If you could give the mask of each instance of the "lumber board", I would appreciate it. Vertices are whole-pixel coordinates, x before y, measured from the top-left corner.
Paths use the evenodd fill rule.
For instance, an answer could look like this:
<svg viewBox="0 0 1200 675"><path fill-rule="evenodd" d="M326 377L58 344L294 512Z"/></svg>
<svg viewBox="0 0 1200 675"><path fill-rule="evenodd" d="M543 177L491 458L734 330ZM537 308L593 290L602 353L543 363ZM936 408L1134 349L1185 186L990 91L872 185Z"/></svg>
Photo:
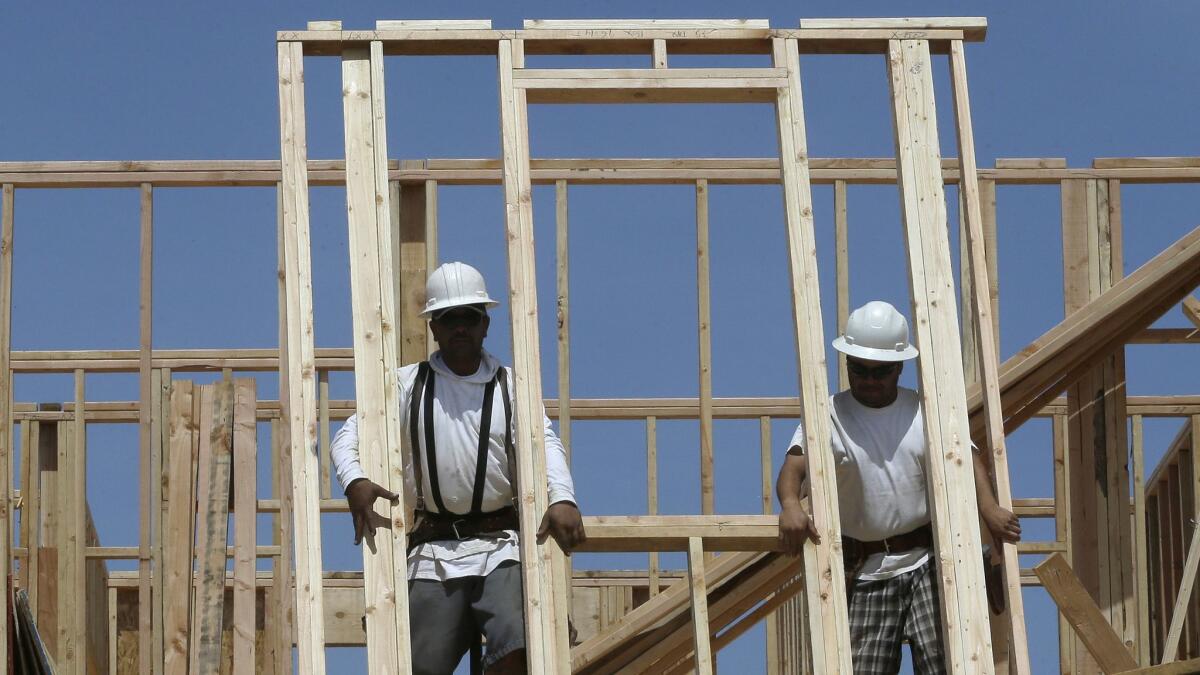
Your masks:
<svg viewBox="0 0 1200 675"><path fill-rule="evenodd" d="M1105 673L1115 673L1137 669L1137 663L1127 649L1061 554L1055 553L1033 568L1035 573L1062 613Z"/></svg>
<svg viewBox="0 0 1200 675"><path fill-rule="evenodd" d="M256 595L255 588L257 521L256 506L257 466L257 423L254 411L256 396L254 379L241 378L234 381L234 398L232 414L232 440L234 521L233 620L233 675L248 675L254 672L256 661Z"/></svg>
<svg viewBox="0 0 1200 675"><path fill-rule="evenodd" d="M850 310L849 305L850 301L848 213L846 180L836 180L834 184L835 262L836 288L836 325L841 328L846 325ZM845 360L837 358L839 390L845 391L849 386Z"/></svg>
<svg viewBox="0 0 1200 675"><path fill-rule="evenodd" d="M588 516L583 519L588 533L588 540L579 546L578 551L688 551L688 540L694 537L703 539L707 551L769 551L778 549L778 517L769 515L644 516Z"/></svg>
<svg viewBox="0 0 1200 675"><path fill-rule="evenodd" d="M647 513L651 516L658 515L658 469L657 446L657 418L649 415L646 419L647 494ZM649 591L651 597L658 594L660 587L660 580L659 557L657 552L650 552L648 559L648 569Z"/></svg>
<svg viewBox="0 0 1200 675"><path fill-rule="evenodd" d="M139 315L139 414L138 425L140 494L139 507L141 518L139 529L140 558L139 563L138 652L140 672L145 673L155 672L154 664L151 563L153 494L152 449L153 427L152 423L153 389L151 356L152 344L153 234L153 192L150 183L143 183L140 187Z"/></svg>
<svg viewBox="0 0 1200 675"><path fill-rule="evenodd" d="M479 30L489 30L493 27L490 19L457 19L415 20L407 19L405 20L376 20L376 30L462 30L466 29Z"/></svg>
<svg viewBox="0 0 1200 675"><path fill-rule="evenodd" d="M87 464L86 424L82 414L77 412L72 423L71 455L67 460L71 466L70 497L71 519L73 530L67 535L71 547L67 554L71 557L70 576L63 578L70 584L64 587L71 590L64 594L69 611L63 615L64 622L70 624L72 632L73 654L71 660L78 675L85 675L88 666L87 621L87 571L84 554L88 543ZM74 391L77 408L81 410L85 395L85 374L81 369L74 372Z"/></svg>
<svg viewBox="0 0 1200 675"><path fill-rule="evenodd" d="M12 478L9 473L11 449L11 437L7 430L12 426L12 378L10 366L11 331L12 277L14 230L14 185L4 182L0 199L0 523L5 524L0 529L0 579L7 579L11 571L12 552L11 503ZM9 650L10 614L5 610L0 618L0 654L7 654Z"/></svg>
<svg viewBox="0 0 1200 675"><path fill-rule="evenodd" d="M919 378L927 455L928 485L942 602L941 607L946 644L946 665L948 672L993 672L991 641L980 550L979 514L977 509L963 371L943 188L938 172L940 165L929 43L921 40L893 40L889 47L888 68L893 106L902 212L909 262L909 280L915 341L920 354Z"/></svg>
<svg viewBox="0 0 1200 675"><path fill-rule="evenodd" d="M1183 299L1181 308L1186 318L1195 325L1197 329L1200 329L1200 300L1194 296L1190 295Z"/></svg>
<svg viewBox="0 0 1200 675"><path fill-rule="evenodd" d="M189 644L188 620L191 596L192 557L195 493L195 470L197 459L196 421L193 415L193 383L187 379L173 383L170 397L171 413L169 419L170 432L167 512L164 528L168 534L164 544L164 587L172 589L172 602L166 603L164 618L164 674L169 675L186 675Z"/></svg>
<svg viewBox="0 0 1200 675"><path fill-rule="evenodd" d="M545 451L538 403L541 399L540 343L538 329L531 189L529 178L529 148L525 93L514 86L514 71L524 65L523 43L503 39L498 46L498 67L507 246L508 278L513 349L513 386L515 437L518 464L516 474L521 523L521 556L525 598L525 615L528 668L532 672L555 670L565 672L570 668L570 656L566 648L566 621L555 616L560 605L555 596L552 554L556 544L539 545L528 533L534 532L547 506Z"/></svg>
<svg viewBox="0 0 1200 675"><path fill-rule="evenodd" d="M342 61L343 91L347 169L347 203L355 357L355 381L359 427L359 455L365 471L387 489L403 494L403 463L400 453L400 427L395 378L397 362L391 261L389 188L383 163L386 146L383 58L380 46L373 42L369 49L345 50ZM362 551L365 576L368 659L372 672L385 673L411 671L407 603L406 507L402 502L390 508L387 519L389 527L379 527L374 535L366 537Z"/></svg>
<svg viewBox="0 0 1200 675"><path fill-rule="evenodd" d="M1122 671L1121 675L1190 675L1200 671L1200 658L1186 660L1152 666L1143 667L1132 670Z"/></svg>
<svg viewBox="0 0 1200 675"><path fill-rule="evenodd" d="M969 260L971 298L968 303L973 311L974 343L979 355L978 364L986 425L986 436L998 504L1004 509L1013 510L1012 492L999 389L999 337L993 315L992 282L986 254L980 188L975 177L975 146L971 118L964 48L961 41L951 41L950 61L960 164L966 176L960 183ZM1027 675L1031 669L1023 606L1023 595L1020 584L1020 569L1016 546L995 542L1002 548L1005 601L1009 619L1008 645L1011 670L1020 675Z"/></svg>
<svg viewBox="0 0 1200 675"><path fill-rule="evenodd" d="M566 181L557 181L555 186L556 234L556 290L558 365L558 395L561 402L557 418L558 422L558 434L565 450L569 467L571 458L571 448L570 365L570 290L569 205L568 186Z"/></svg>
<svg viewBox="0 0 1200 675"><path fill-rule="evenodd" d="M26 477L26 488L22 492L22 519L23 531L21 540L28 552L23 565L25 576L23 587L27 592L31 616L37 617L39 605L39 576L41 541L41 489L42 459L40 434L42 423L28 421L22 423L22 464Z"/></svg>
<svg viewBox="0 0 1200 675"><path fill-rule="evenodd" d="M708 592L705 577L705 557L701 538L691 537L688 541L688 581L690 589L693 632L693 647L695 655L695 672L699 675L710 675L715 671L709 633L709 617L707 596Z"/></svg>
<svg viewBox="0 0 1200 675"><path fill-rule="evenodd" d="M295 626L301 675L325 675L322 597L320 591L321 550L320 523L317 501L319 497L315 411L316 404L307 164L303 79L303 51L300 43L281 43L277 45L279 72L282 198L286 302L282 317L287 323L287 370L291 473L294 523L292 531L295 549Z"/></svg>
<svg viewBox="0 0 1200 675"><path fill-rule="evenodd" d="M1195 519L1189 519L1192 523L1192 532L1186 560L1183 568L1178 591L1171 614L1170 626L1165 642L1160 663L1170 663L1177 658L1183 627L1190 608L1194 606L1191 600L1196 580L1198 566L1200 566L1200 528Z"/></svg>
<svg viewBox="0 0 1200 675"><path fill-rule="evenodd" d="M709 228L708 187L706 180L696 182L695 193L696 223L696 275L698 306L698 368L700 455L700 481L701 513L706 514L715 513L715 497L712 398L713 393L712 376L711 298Z"/></svg>
<svg viewBox="0 0 1200 675"><path fill-rule="evenodd" d="M632 31L651 29L669 30L708 29L766 29L770 28L768 19L524 19L522 25L525 30L550 29L566 29Z"/></svg>
<svg viewBox="0 0 1200 675"><path fill-rule="evenodd" d="M774 100L776 89L786 85L786 73L780 68L652 69L600 69L580 70L558 69L514 71L512 85L525 91L529 103L724 103L769 102Z"/></svg>
<svg viewBox="0 0 1200 675"><path fill-rule="evenodd" d="M426 199L426 185L408 185L397 183L398 197L392 207L399 210L399 240L398 263L400 268L397 277L399 284L398 294L401 341L400 358L401 365L408 365L425 359L430 351L426 341L427 327L418 315L424 306L425 284L427 274Z"/></svg>
<svg viewBox="0 0 1200 675"><path fill-rule="evenodd" d="M779 88L776 109L788 250L800 396L808 453L812 515L823 536L820 544L806 543L804 553L807 604L810 608L808 631L812 644L814 669L823 672L848 672L851 668L845 582L840 545L841 531L834 464L830 447L829 394L826 376L824 343L821 334L810 327L823 325L817 271L812 199L807 164L807 145L797 43L777 39L773 44L773 66L786 68L788 86Z"/></svg>
<svg viewBox="0 0 1200 675"><path fill-rule="evenodd" d="M226 548L229 506L229 493L233 445L234 391L232 381L223 380L213 384L201 386L200 451L202 457L207 446L209 461L199 474L200 485L208 485L202 492L206 500L198 502L198 518L202 521L201 534L197 539L198 586L196 593L196 622L193 637L197 645L193 672L213 672L220 669L226 571Z"/></svg>
<svg viewBox="0 0 1200 675"><path fill-rule="evenodd" d="M163 549L164 485L164 452L167 435L165 422L170 400L164 401L164 376L167 380L166 387L169 393L171 372L154 368L151 379L151 425L150 468L151 482L149 499L150 511L144 517L150 524L150 567L153 571L150 581L152 606L150 611L151 625L152 672L160 675L163 671L165 656L164 634L165 594L163 585L164 571ZM106 569L101 562L100 569Z"/></svg>
<svg viewBox="0 0 1200 675"><path fill-rule="evenodd" d="M1144 420L1142 415L1135 414L1130 416L1131 459L1133 470L1134 539L1135 593L1135 606L1137 627L1136 656L1140 666L1150 666L1151 638L1149 623L1149 613L1150 589L1148 563L1147 518L1145 481Z"/></svg>

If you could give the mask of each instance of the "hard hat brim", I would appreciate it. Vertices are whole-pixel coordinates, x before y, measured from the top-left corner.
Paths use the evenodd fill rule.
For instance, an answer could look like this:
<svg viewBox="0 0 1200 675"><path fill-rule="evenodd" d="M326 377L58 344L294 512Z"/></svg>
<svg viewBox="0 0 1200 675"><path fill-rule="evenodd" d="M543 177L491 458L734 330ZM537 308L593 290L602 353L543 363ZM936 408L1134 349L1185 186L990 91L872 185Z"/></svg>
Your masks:
<svg viewBox="0 0 1200 675"><path fill-rule="evenodd" d="M434 314L442 310L456 307L465 306L482 305L488 308L497 307L500 303L492 299L488 295L481 298L472 298L466 299L458 298L441 301L427 307L418 314L422 318L429 318Z"/></svg>
<svg viewBox="0 0 1200 675"><path fill-rule="evenodd" d="M844 338L840 336L831 343L834 349L847 355L866 360L885 362L894 362L910 360L918 356L918 350L909 343L904 350L888 350L847 343Z"/></svg>

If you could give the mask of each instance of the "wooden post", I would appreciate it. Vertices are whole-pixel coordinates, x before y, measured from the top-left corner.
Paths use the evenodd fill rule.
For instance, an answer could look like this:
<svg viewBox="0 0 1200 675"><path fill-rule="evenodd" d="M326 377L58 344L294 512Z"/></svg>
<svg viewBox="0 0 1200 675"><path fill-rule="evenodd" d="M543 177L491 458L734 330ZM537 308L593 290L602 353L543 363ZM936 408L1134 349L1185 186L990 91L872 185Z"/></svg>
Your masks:
<svg viewBox="0 0 1200 675"><path fill-rule="evenodd" d="M254 379L239 379L234 382L233 422L233 461L235 529L235 555L233 579L233 675L250 675L256 671L256 536L257 505L256 496L257 474L256 458L257 452L256 390Z"/></svg>
<svg viewBox="0 0 1200 675"><path fill-rule="evenodd" d="M169 419L170 432L167 513L165 521L168 533L164 554L164 587L172 589L172 601L166 604L164 618L164 672L168 675L186 675L190 635L188 624L191 595L196 469L197 457L196 420L193 414L193 382L182 380L173 385L170 399L171 413Z"/></svg>
<svg viewBox="0 0 1200 675"><path fill-rule="evenodd" d="M200 450L201 462L199 477L201 499L198 503L199 533L197 540L198 582L194 628L192 638L196 645L192 673L212 673L220 669L224 608L230 475L232 459L234 399L232 381L222 380L216 383L200 387L201 404L200 423ZM202 461L207 454L208 462Z"/></svg>
<svg viewBox="0 0 1200 675"><path fill-rule="evenodd" d="M1160 663L1171 663L1177 658L1182 630L1190 608L1194 606L1191 601L1196 580L1197 570L1200 563L1200 528L1194 519L1190 519L1192 523L1192 534L1186 561L1183 569L1178 592L1172 611L1170 625Z"/></svg>
<svg viewBox="0 0 1200 675"><path fill-rule="evenodd" d="M291 545L294 522L295 495L291 488L293 456L291 442L290 422L292 418L290 397L283 393L292 391L289 376L290 366L286 368L282 364L290 364L288 306L286 262L286 223L283 206L284 190L281 182L277 187L277 244L279 327L279 363L280 417L272 423L273 478L272 482L273 494L280 502L280 512L274 519L272 542L280 547L280 552L272 562L272 584L275 594L275 620L271 637L275 647L273 663L276 675L290 675L293 671L292 647L296 640L295 599L295 578L292 571L295 556Z"/></svg>
<svg viewBox="0 0 1200 675"><path fill-rule="evenodd" d="M1129 484L1125 406L1124 353L1123 347L1067 390L1068 434L1067 459L1071 475L1072 561L1076 574L1128 647L1136 644L1135 583L1133 576L1133 535L1129 515ZM1062 181L1062 199L1065 312L1071 314L1102 294L1122 275L1119 264L1121 242L1113 237L1109 198L1111 189L1107 181L1073 179ZM1082 646L1076 646L1076 667L1081 673L1094 672L1096 667Z"/></svg>
<svg viewBox="0 0 1200 675"><path fill-rule="evenodd" d="M139 383L140 515L138 581L138 624L139 667L142 673L162 672L154 668L152 579L151 556L153 518L152 471L153 405L152 352L153 226L153 195L151 183L143 183L140 187L140 245L139 312L140 335L139 344Z"/></svg>
<svg viewBox="0 0 1200 675"><path fill-rule="evenodd" d="M714 671L713 655L710 646L708 605L704 566L706 557L703 550L702 540L698 537L691 537L688 543L688 570L691 593L693 636L695 659L695 671L697 675L711 675Z"/></svg>
<svg viewBox="0 0 1200 675"><path fill-rule="evenodd" d="M715 513L713 435L711 320L711 289L709 267L709 250L708 183L704 179L696 181L695 194L696 205L698 321L700 460L700 478L701 512L706 515Z"/></svg>
<svg viewBox="0 0 1200 675"><path fill-rule="evenodd" d="M399 236L400 240L398 257L399 265L399 310L401 343L400 354L401 366L417 363L425 359L430 350L426 340L427 327L419 315L424 307L426 279L428 275L426 245L427 226L426 219L426 191L424 186L405 183L398 186L399 200L396 205L399 209Z"/></svg>
<svg viewBox="0 0 1200 675"><path fill-rule="evenodd" d="M557 597L552 558L558 546L549 543L540 546L529 534L535 531L547 506L545 454L541 410L541 380L532 212L526 93L513 87L514 70L524 66L523 44L519 41L499 40L498 50L503 179L506 209L507 254L514 363L513 399L518 455L517 480L521 510L521 557L524 586L527 657L529 672L567 672L570 666L565 617L556 617L566 599Z"/></svg>
<svg viewBox="0 0 1200 675"><path fill-rule="evenodd" d="M800 78L798 45L795 40L773 39L773 66L787 69L788 86L777 89L776 111L780 150L780 163L785 212L800 396L808 454L813 518L823 535L820 544L806 543L804 552L805 590L809 607L808 624L814 667L819 672L848 672L852 670L845 583L842 561L840 517L830 438L829 398L823 335L813 328L822 325L806 136Z"/></svg>
<svg viewBox="0 0 1200 675"><path fill-rule="evenodd" d="M10 443L12 384L10 364L11 352L11 322L14 204L14 185L5 183L2 188L2 198L0 218L0 520L4 525L0 530L0 582L10 575L12 556L11 525L12 520L10 511L12 478L9 474L11 448ZM0 618L0 656L9 652L9 614L5 610Z"/></svg>
<svg viewBox="0 0 1200 675"><path fill-rule="evenodd" d="M848 212L847 205L846 180L835 180L834 185L835 261L836 285L836 305L837 331L843 331L850 311L849 276ZM845 391L849 386L845 360L838 358L838 374L839 390Z"/></svg>
<svg viewBox="0 0 1200 675"><path fill-rule="evenodd" d="M163 487L164 481L163 462L164 458L163 369L152 369L151 382L150 496L150 513L143 517L150 523L150 565L153 572L151 579L151 593L152 605L150 614L152 622L151 639L153 673L162 675L164 662L164 645L163 620L165 613L163 578L164 570L162 551L163 527ZM103 569L104 561L97 561ZM170 377L168 370L166 377Z"/></svg>
<svg viewBox="0 0 1200 675"><path fill-rule="evenodd" d="M318 481L320 499L327 499L331 498L331 484L330 469L331 465L330 448L329 383L329 370L318 370L318 439L319 471Z"/></svg>
<svg viewBox="0 0 1200 675"><path fill-rule="evenodd" d="M945 203L941 173L929 45L925 40L890 40L888 63L896 133L898 177L909 262L909 276L916 347L920 350L919 377L927 456L928 485L941 592L942 618L946 639L946 667L951 673L994 671L982 566L979 523L972 463L961 350L955 304Z"/></svg>
<svg viewBox="0 0 1200 675"><path fill-rule="evenodd" d="M1131 421L1134 503L1133 525L1135 547L1136 595L1135 599L1138 625L1137 634L1136 655L1139 665L1145 667L1150 665L1150 650L1151 637L1149 626L1149 601L1150 597L1148 563L1147 518L1145 483L1143 415L1131 415Z"/></svg>
<svg viewBox="0 0 1200 675"><path fill-rule="evenodd" d="M556 183L556 240L557 284L558 370L558 420L559 436L566 452L568 464L570 466L571 450L570 337L569 288L569 242L568 197L567 182L559 179Z"/></svg>
<svg viewBox="0 0 1200 675"><path fill-rule="evenodd" d="M438 232L439 219L438 214L438 185L436 180L426 180L423 187L424 191L424 236L425 266L426 274L432 273L439 265ZM425 321L424 325L427 354L431 355L438 348L433 338L431 330ZM424 289L425 279L421 279L421 288ZM423 310L424 293L422 293L422 308Z"/></svg>
<svg viewBox="0 0 1200 675"><path fill-rule="evenodd" d="M950 55L961 170L960 190L964 207L972 293L969 304L974 311L975 345L979 355L978 366L983 393L984 409L987 419L985 447L989 449L997 499L1001 507L1011 511L1013 507L999 388L999 338L992 315L993 303L990 292L993 283L989 280L980 194L975 163L975 151L967 85L965 58L962 40L953 40ZM1008 638L1012 670L1019 675L1027 675L1031 671L1024 617L1019 561L1015 544L994 543L1002 549L1004 568L1006 608L1010 619Z"/></svg>
<svg viewBox="0 0 1200 675"><path fill-rule="evenodd" d="M38 617L41 538L41 474L42 454L40 450L40 431L42 424L36 421L27 420L22 425L22 437L23 449L22 460L23 470L26 475L26 488L23 492L22 524L23 528L22 541L27 550L25 569L26 579L25 589L28 595L31 616Z"/></svg>
<svg viewBox="0 0 1200 675"><path fill-rule="evenodd" d="M303 78L303 45L298 42L278 42L281 132L281 161L286 303L283 315L287 322L287 372L292 491L294 502L294 543L296 566L295 615L300 675L325 675L322 562L320 530L316 416L316 395L309 220L307 160Z"/></svg>
<svg viewBox="0 0 1200 675"><path fill-rule="evenodd" d="M347 174L347 192L357 407L360 460L368 476L388 489L403 495L403 464L396 373L397 363L391 257L389 192L387 174L383 55L381 42L372 42L369 47L343 50L342 64ZM373 674L411 671L408 622L407 583L406 507L402 500L390 509L388 526L365 538L363 547L369 668Z"/></svg>
<svg viewBox="0 0 1200 675"><path fill-rule="evenodd" d="M646 422L647 474L648 514L652 516L658 514L658 477L656 416L648 416ZM660 589L660 577L659 556L658 552L649 552L648 572L649 594L652 597L658 594Z"/></svg>
<svg viewBox="0 0 1200 675"><path fill-rule="evenodd" d="M71 474L71 488L72 522L76 529L68 534L72 549L67 552L72 559L66 600L71 612L64 614L64 620L69 617L73 632L74 660L75 673L83 675L87 672L87 609L86 558L88 514L87 491L87 453L85 411L85 372L77 368L74 372L75 408L72 421Z"/></svg>

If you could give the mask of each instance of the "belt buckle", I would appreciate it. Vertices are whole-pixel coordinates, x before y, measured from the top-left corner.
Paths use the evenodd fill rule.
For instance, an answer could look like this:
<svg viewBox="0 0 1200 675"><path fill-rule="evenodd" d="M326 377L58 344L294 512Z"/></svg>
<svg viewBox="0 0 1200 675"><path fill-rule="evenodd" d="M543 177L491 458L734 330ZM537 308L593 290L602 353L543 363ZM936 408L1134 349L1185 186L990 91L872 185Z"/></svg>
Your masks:
<svg viewBox="0 0 1200 675"><path fill-rule="evenodd" d="M461 523L465 523L467 521L464 519L460 519L452 521L451 526L452 531L454 534L456 539L460 541L466 538L462 535L461 535L458 529L458 525Z"/></svg>

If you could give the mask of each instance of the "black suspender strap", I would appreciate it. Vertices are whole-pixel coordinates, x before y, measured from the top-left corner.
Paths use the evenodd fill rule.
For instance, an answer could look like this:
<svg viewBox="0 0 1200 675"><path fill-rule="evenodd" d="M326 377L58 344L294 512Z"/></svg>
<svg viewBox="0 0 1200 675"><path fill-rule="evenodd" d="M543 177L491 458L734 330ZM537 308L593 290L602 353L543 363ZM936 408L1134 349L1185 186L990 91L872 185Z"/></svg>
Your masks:
<svg viewBox="0 0 1200 675"><path fill-rule="evenodd" d="M508 468L512 490L512 500L514 508L519 512L520 493L518 487L518 470L515 449L512 438L512 404L508 387L506 369L502 366L498 369L497 378L500 386L505 413L505 450L508 463Z"/></svg>
<svg viewBox="0 0 1200 675"><path fill-rule="evenodd" d="M425 383L431 372L429 361L424 361L419 364L416 378L410 396L408 421L410 436L410 448L412 452L416 490L416 510L420 512L426 510L423 487L422 462L421 463L418 423L420 411L420 405L424 391Z"/></svg>
<svg viewBox="0 0 1200 675"><path fill-rule="evenodd" d="M449 513L445 506L440 492L439 479L437 466L433 414L433 406L435 394L435 373L430 369L423 396L423 408L424 416L423 420L425 443L425 452L429 469L429 482L434 503L439 513Z"/></svg>
<svg viewBox="0 0 1200 675"><path fill-rule="evenodd" d="M481 414L479 434L477 462L470 514L474 516L481 514L481 509L485 484L489 450L491 421L496 379L494 378L486 384ZM497 372L503 371L502 366Z"/></svg>

